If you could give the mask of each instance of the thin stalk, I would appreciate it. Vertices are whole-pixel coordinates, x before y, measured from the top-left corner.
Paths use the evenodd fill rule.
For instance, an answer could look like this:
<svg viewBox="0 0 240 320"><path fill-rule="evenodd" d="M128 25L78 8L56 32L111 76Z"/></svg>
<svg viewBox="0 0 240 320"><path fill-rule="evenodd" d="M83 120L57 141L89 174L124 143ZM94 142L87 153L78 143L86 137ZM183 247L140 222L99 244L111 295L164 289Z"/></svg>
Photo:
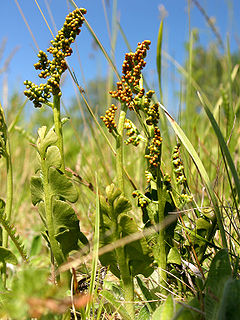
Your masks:
<svg viewBox="0 0 240 320"><path fill-rule="evenodd" d="M7 193L6 202L5 213L8 220L9 222L11 218L12 209L13 195L13 182L12 163L11 159L10 146L9 140L7 137L6 146L6 157L7 177ZM2 243L3 247L7 248L8 246L8 235L6 231L4 229L3 234L3 239Z"/></svg>
<svg viewBox="0 0 240 320"><path fill-rule="evenodd" d="M8 221L10 221L11 217L12 210L13 194L13 178L12 165L10 147L10 143L8 137L8 131L6 128L6 160L7 176L6 199L5 214ZM6 248L8 247L8 234L6 230L3 230L2 237L2 246ZM6 278L7 280L6 273L6 265L4 261L2 271L2 278L4 287L6 287Z"/></svg>
<svg viewBox="0 0 240 320"><path fill-rule="evenodd" d="M53 221L52 210L52 198L48 181L48 167L47 167L44 159L41 160L41 165L43 177L43 182L44 200L46 219L46 221L48 233L50 245L53 255L56 260L58 266L60 266L64 261L64 257L58 244L56 239L55 238L55 233Z"/></svg>
<svg viewBox="0 0 240 320"><path fill-rule="evenodd" d="M116 139L116 165L117 177L118 187L121 191L124 196L124 181L123 174L124 176L123 161L123 135L124 125L126 117L126 113L127 109L126 105L122 105L120 113L117 131L118 131L118 135Z"/></svg>
<svg viewBox="0 0 240 320"><path fill-rule="evenodd" d="M124 294L124 298L126 302L126 309L132 319L136 318L135 317L134 303L134 289L133 278L130 272L128 263L128 259L126 259L125 254L124 247L120 247L116 249L117 259L118 260L121 277Z"/></svg>
<svg viewBox="0 0 240 320"><path fill-rule="evenodd" d="M60 112L60 96L56 95L54 95L53 98L53 111L54 119L55 131L58 137L57 146L59 149L61 156L62 162L60 170L61 169L64 173L65 169L64 151L63 149L63 139L62 126Z"/></svg>
<svg viewBox="0 0 240 320"><path fill-rule="evenodd" d="M116 249L117 259L119 265L120 273L121 278L123 287L125 301L127 301L126 308L131 318L134 319L135 315L133 300L134 302L134 291L133 278L129 269L128 260L125 253L124 247L123 246ZM123 156L123 132L127 109L126 105L122 105L121 108L118 125L117 132L118 130L118 135L116 138L116 162L117 180L118 186L124 196L124 179ZM118 221L115 221L115 227L117 240L121 239L121 235L118 228Z"/></svg>
<svg viewBox="0 0 240 320"><path fill-rule="evenodd" d="M159 277L160 281L161 291L164 295L166 293L165 289L162 288L166 287L167 276L166 272L167 262L166 256L165 239L165 232L164 228L159 230L158 236L158 240L160 251L158 257ZM158 223L159 225L163 224L165 218L164 216L164 212L166 201L166 196L161 177L160 166L157 169L157 184L158 206Z"/></svg>
<svg viewBox="0 0 240 320"><path fill-rule="evenodd" d="M127 257L126 258L124 247L117 247L116 250L117 259L119 266L120 273L123 289L124 294L124 298L127 303L126 304L126 309L129 314L131 319L135 319L135 313L133 301L134 301L134 289L133 278L130 272ZM115 226L116 241L120 239L120 234L118 228L118 223L116 220Z"/></svg>

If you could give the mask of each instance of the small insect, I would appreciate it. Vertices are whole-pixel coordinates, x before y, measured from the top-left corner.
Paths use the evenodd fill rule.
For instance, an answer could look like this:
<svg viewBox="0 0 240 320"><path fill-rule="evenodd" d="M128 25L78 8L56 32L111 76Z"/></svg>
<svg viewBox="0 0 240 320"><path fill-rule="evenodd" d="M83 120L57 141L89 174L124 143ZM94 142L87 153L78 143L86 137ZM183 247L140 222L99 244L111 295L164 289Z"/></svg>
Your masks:
<svg viewBox="0 0 240 320"><path fill-rule="evenodd" d="M79 293L83 293L87 291L88 290L90 286L91 277L92 276L88 275L80 279L78 279L77 280L77 290ZM102 289L104 279L107 273L108 269L107 267L103 267L101 268L96 273L95 285L99 291L100 290ZM77 275L77 279L78 277Z"/></svg>
<svg viewBox="0 0 240 320"><path fill-rule="evenodd" d="M79 86L79 91L84 94L85 94L85 89L84 91L83 87Z"/></svg>

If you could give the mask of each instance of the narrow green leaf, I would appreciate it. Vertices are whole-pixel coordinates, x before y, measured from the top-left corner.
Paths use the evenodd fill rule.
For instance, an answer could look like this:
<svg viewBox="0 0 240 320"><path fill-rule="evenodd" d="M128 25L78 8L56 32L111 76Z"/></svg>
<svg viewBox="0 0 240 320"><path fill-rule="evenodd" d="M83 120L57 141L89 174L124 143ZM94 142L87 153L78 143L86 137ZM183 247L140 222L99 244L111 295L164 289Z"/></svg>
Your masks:
<svg viewBox="0 0 240 320"><path fill-rule="evenodd" d="M211 263L209 272L206 284L206 290L205 301L204 299L205 304L206 320L217 320L218 318L217 316L222 296L225 283L231 278L232 274L231 265L230 266L229 256L227 250L222 249L215 256Z"/></svg>
<svg viewBox="0 0 240 320"><path fill-rule="evenodd" d="M41 236L39 235L37 235L33 238L30 251L30 256L34 256L40 254L40 253L42 246Z"/></svg>
<svg viewBox="0 0 240 320"><path fill-rule="evenodd" d="M233 320L237 320L239 319L240 311L240 298L239 300L240 294L240 280L233 280L231 279L226 282L224 289L222 298L221 303L218 314L218 320L229 320L229 319Z"/></svg>
<svg viewBox="0 0 240 320"><path fill-rule="evenodd" d="M228 84L228 94L229 100L227 118L227 133L226 140L230 136L232 128L233 128L234 118L233 102L232 95L232 83L231 72L232 68L231 57L230 45L229 38L229 34L227 37L227 66Z"/></svg>
<svg viewBox="0 0 240 320"><path fill-rule="evenodd" d="M143 295L145 300L147 301L146 303L148 308L151 312L155 311L157 306L156 303L157 302L147 302L153 300L158 300L158 297L147 288L142 280L137 276L136 279L139 286Z"/></svg>
<svg viewBox="0 0 240 320"><path fill-rule="evenodd" d="M186 304L181 303L180 309L178 304L176 307L177 311L171 319L172 320L199 320L206 319L202 316L205 314L200 310L201 306L200 305L197 297L196 297L192 299Z"/></svg>
<svg viewBox="0 0 240 320"><path fill-rule="evenodd" d="M160 305L155 311L152 316L152 320L169 320L173 317L175 310L175 303L171 295L169 295L163 305Z"/></svg>
<svg viewBox="0 0 240 320"><path fill-rule="evenodd" d="M122 317L125 320L132 320L127 311L123 306L122 303L117 301L113 294L106 290L102 290L104 291L101 291L101 295L109 302Z"/></svg>
<svg viewBox="0 0 240 320"><path fill-rule="evenodd" d="M89 292L90 296L92 296L94 292L96 275L97 271L98 256L99 246L100 223L100 202L98 185L97 174L96 177L96 206L95 223L93 245L92 257L93 257L92 261L91 274L91 278ZM90 314L90 310L91 304L93 308L93 304L89 303L87 306L86 311L86 317L88 318ZM93 312L94 314L94 309Z"/></svg>
<svg viewBox="0 0 240 320"><path fill-rule="evenodd" d="M159 30L158 32L157 49L156 61L157 65L158 80L159 84L160 100L162 103L163 99L162 89L161 80L161 74L162 66L161 68L162 54L162 45L163 27L163 19L160 24Z"/></svg>
<svg viewBox="0 0 240 320"><path fill-rule="evenodd" d="M240 182L238 174L228 148L221 131L213 115L210 110L207 106L199 92L198 91L198 96L210 121L217 137L220 146L225 156L230 170L232 174L238 196L239 200L240 198Z"/></svg>
<svg viewBox="0 0 240 320"><path fill-rule="evenodd" d="M164 111L172 127L176 134L179 138L188 152L192 159L202 178L207 190L213 204L214 209L216 214L217 221L221 236L224 249L225 248L227 248L227 242L225 233L223 225L222 218L218 205L218 202L211 184L209 177L203 164L196 151L187 137L181 128L176 122L163 105L159 104Z"/></svg>
<svg viewBox="0 0 240 320"><path fill-rule="evenodd" d="M138 315L137 320L150 320L151 318L150 312L149 311L147 307L148 306L143 306L140 311Z"/></svg>

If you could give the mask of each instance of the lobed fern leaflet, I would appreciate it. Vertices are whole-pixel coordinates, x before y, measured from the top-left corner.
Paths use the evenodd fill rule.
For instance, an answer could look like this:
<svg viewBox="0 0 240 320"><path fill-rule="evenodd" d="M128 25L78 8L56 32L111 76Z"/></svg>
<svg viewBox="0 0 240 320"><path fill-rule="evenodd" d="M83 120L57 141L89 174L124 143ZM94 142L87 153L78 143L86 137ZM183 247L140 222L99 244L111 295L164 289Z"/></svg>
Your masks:
<svg viewBox="0 0 240 320"><path fill-rule="evenodd" d="M28 259L27 255L26 250L20 237L17 233L17 232L14 226L10 223L5 214L0 214L0 222L4 228L15 245L24 261L28 263Z"/></svg>

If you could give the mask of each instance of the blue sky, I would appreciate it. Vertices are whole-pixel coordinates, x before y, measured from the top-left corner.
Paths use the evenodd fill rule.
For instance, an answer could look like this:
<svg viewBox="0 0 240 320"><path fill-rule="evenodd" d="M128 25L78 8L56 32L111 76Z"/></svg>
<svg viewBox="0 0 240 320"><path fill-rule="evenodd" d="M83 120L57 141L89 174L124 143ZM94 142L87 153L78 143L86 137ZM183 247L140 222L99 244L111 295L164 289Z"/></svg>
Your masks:
<svg viewBox="0 0 240 320"><path fill-rule="evenodd" d="M164 7L167 13L164 24L163 48L179 62L183 63L185 55L184 43L188 40L189 32L188 0L117 0L117 16L132 48L136 48L137 42L147 39L151 40L152 44L147 60L146 72L150 80L154 78L157 35L160 22L160 15L159 6ZM8 94L11 95L15 91L22 92L24 88L23 81L27 79L39 83L38 77L33 65L37 60L37 49L20 13L15 0L2 1L0 3L1 18L0 23L0 42L5 38L7 40L3 56L0 62L1 69L4 61L14 49L18 48L11 62L7 74L0 74L0 100L3 101L3 79L8 79ZM198 0L209 16L214 17L216 26L226 44L227 32L230 37L231 50L236 51L240 42L240 21L239 17L240 11L240 0ZM107 63L101 52L94 48L93 41L87 29L83 26L82 31L77 39L77 45L80 55L83 73L87 81L106 75L108 68ZM104 11L103 2L105 2L108 18L111 25L112 6L115 0L76 0L76 4L80 7L85 7L88 11L86 17L93 29L108 52L110 52L110 43ZM49 44L52 37L40 13L34 0L17 0L20 6L36 40L40 49L45 51ZM54 34L54 26L48 9L50 8L53 19L58 29L62 27L65 17L73 7L65 0L39 0L38 2ZM190 17L191 28L199 28L200 42L207 47L209 42L216 39L199 10L192 3ZM124 55L128 51L120 33L118 31L116 50L116 65L120 71ZM79 65L75 47L74 54L68 61L73 68L80 84L84 83ZM74 90L71 84L71 80L67 77L63 90L63 95L67 99L74 95ZM170 73L175 71L173 66L167 65L163 75L167 75L165 89L172 90ZM170 91L166 95L173 96Z"/></svg>

